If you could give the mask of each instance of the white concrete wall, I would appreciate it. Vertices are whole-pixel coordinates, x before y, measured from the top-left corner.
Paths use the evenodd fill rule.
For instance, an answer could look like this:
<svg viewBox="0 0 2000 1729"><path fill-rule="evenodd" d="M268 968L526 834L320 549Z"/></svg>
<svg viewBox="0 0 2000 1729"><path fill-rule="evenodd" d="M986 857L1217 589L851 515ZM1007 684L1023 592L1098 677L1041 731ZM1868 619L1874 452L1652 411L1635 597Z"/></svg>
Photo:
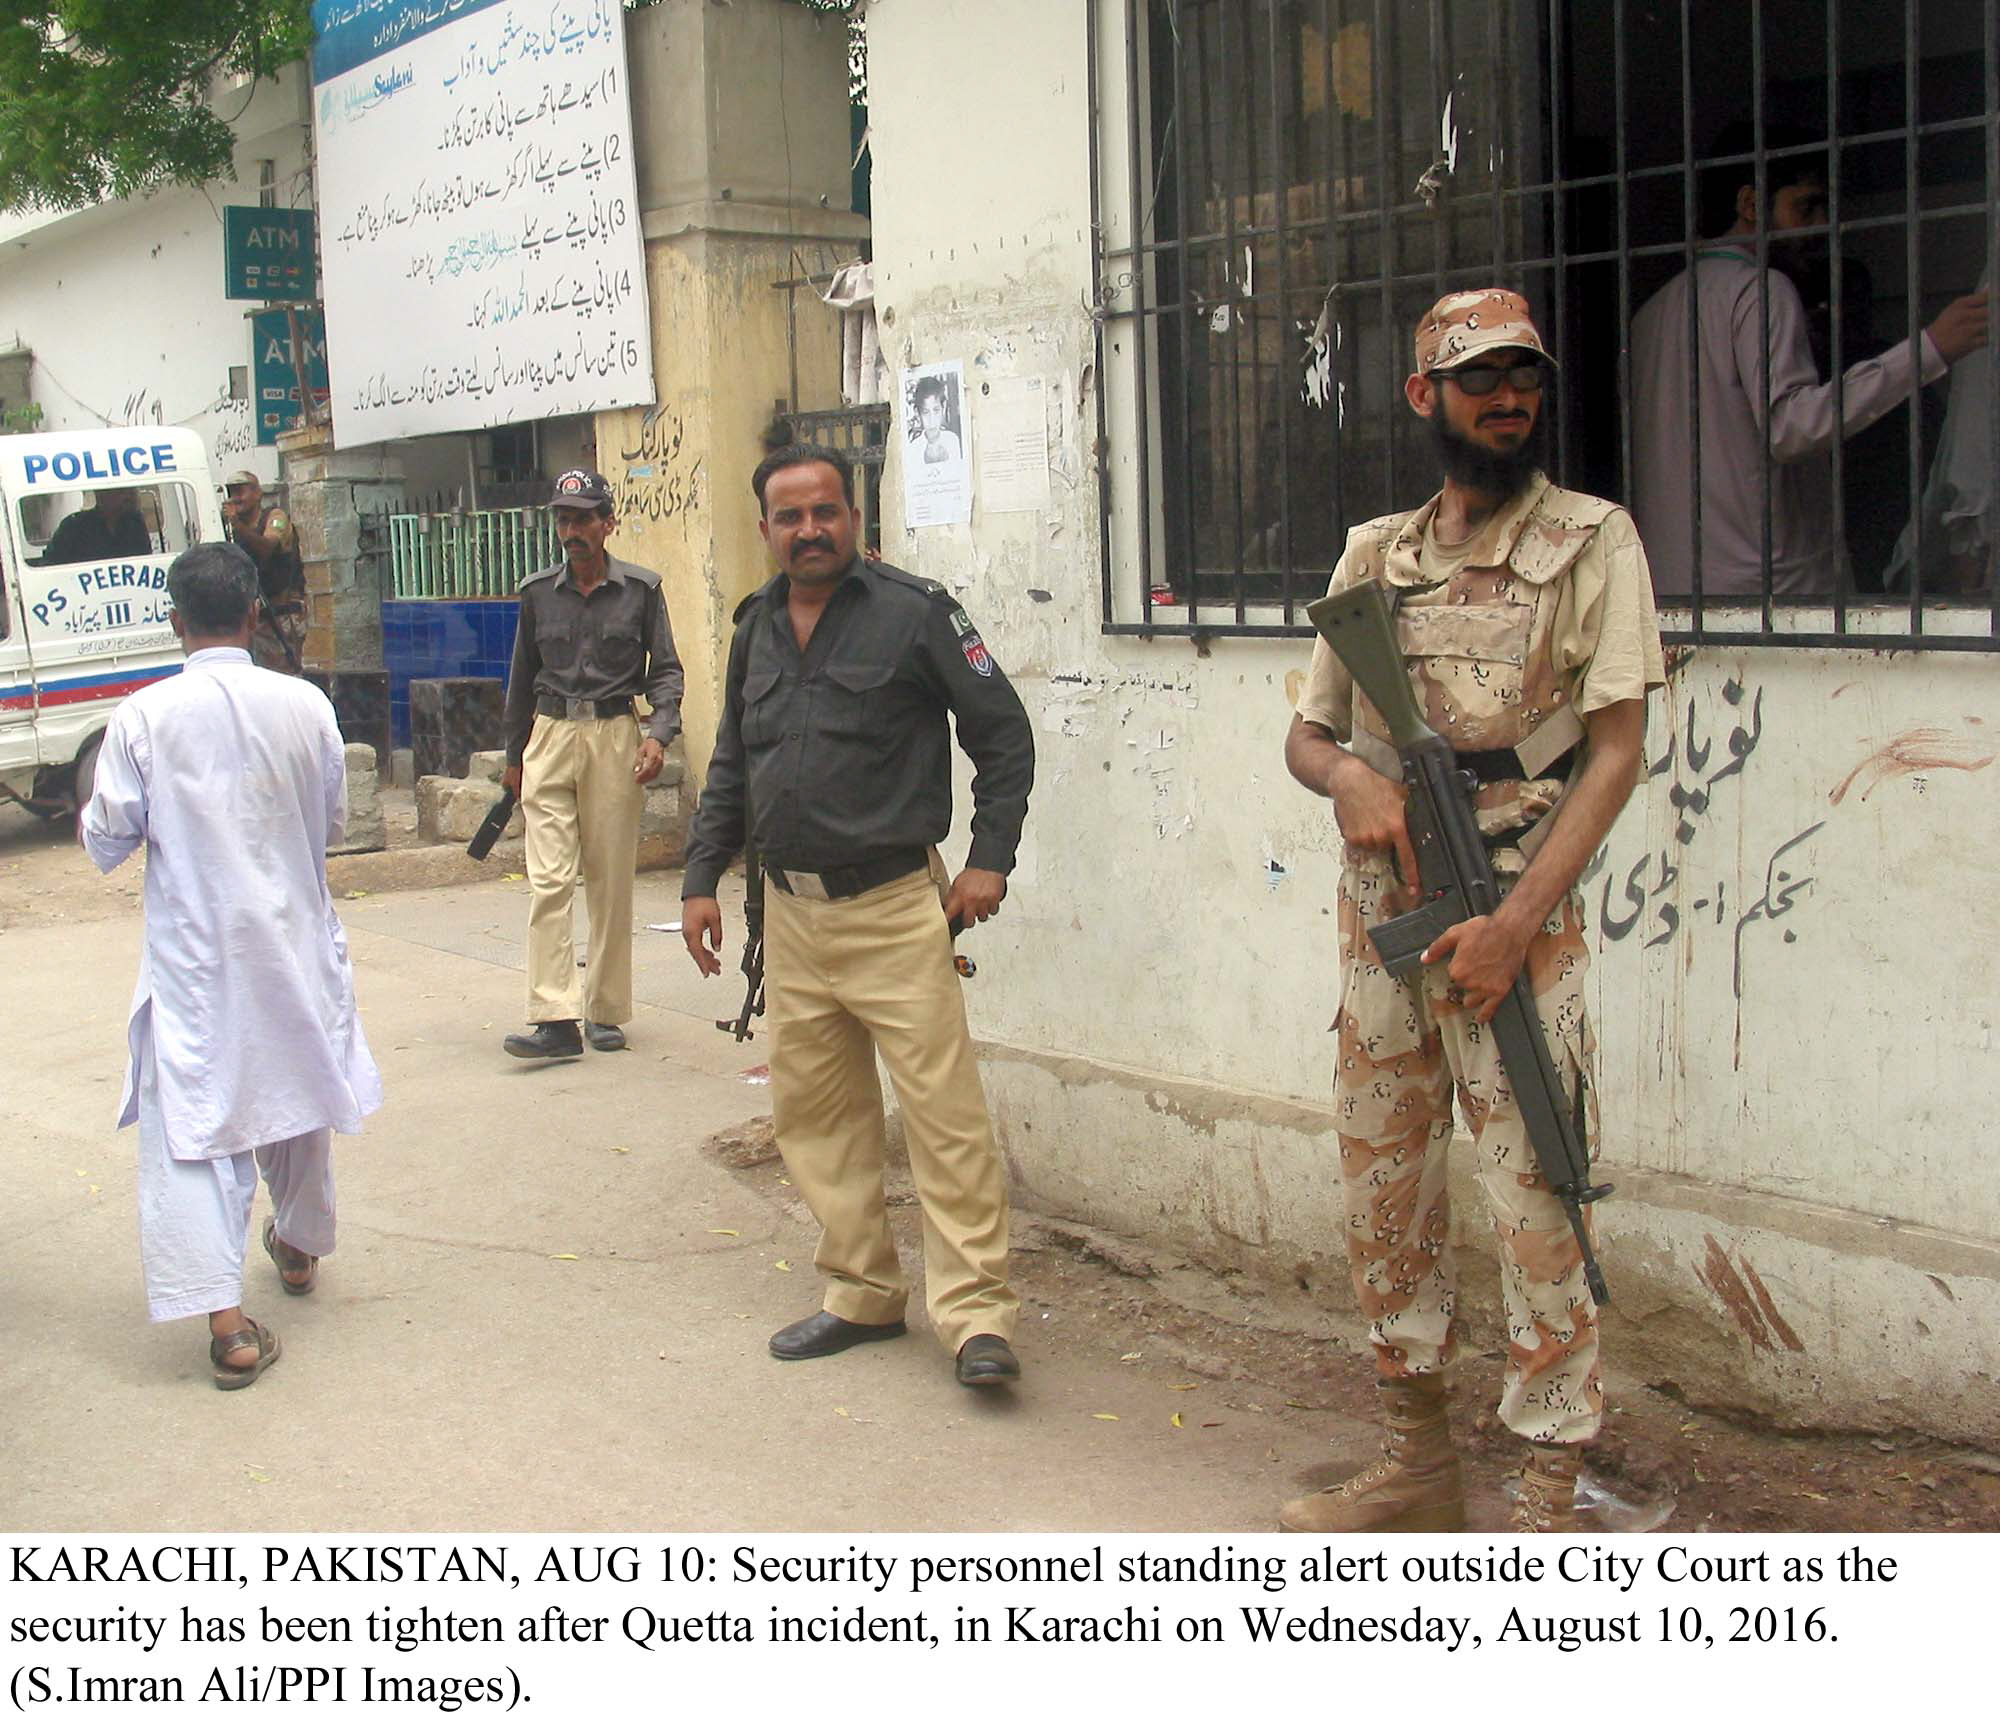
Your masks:
<svg viewBox="0 0 2000 1729"><path fill-rule="evenodd" d="M1118 639L1101 634L1096 389L1107 389L1115 579L1133 585L1130 325L1107 325L1101 381L1093 322L1084 8L1069 0L930 0L869 12L878 304L893 361L964 360L976 427L982 379L1039 372L1063 389L1051 508L1043 515L975 513L970 527L902 532L893 455L884 555L957 589L1036 716L1040 763L1028 834L1004 916L968 941L981 970L968 992L994 1107L1020 1190L1037 1201L1325 1293L1330 1330L1351 1330L1329 1110L1335 837L1329 811L1290 783L1279 756L1304 643ZM2000 1425L2000 1203L1978 1150L1989 1143L2000 833L1983 742L2000 722L1978 695L1994 664L1981 658L1770 651L1695 656L1670 691L1683 753L1702 750L1707 809L1682 841L1666 770L1626 815L1588 887L1592 917L1641 915L1599 968L1609 1173L1621 1190L1598 1214L1616 1306L1607 1330L1623 1370L1792 1421L1990 1436ZM1123 186L1122 43L1106 39L1105 183ZM1763 723L1739 770L1709 787L1757 706ZM1655 758L1669 735L1665 703L1652 720ZM1115 242L1124 199L1111 196L1103 220ZM1680 926L1649 950L1670 903ZM1825 825L1775 860L1780 845L1817 821ZM1679 878L1659 894L1661 849Z"/></svg>
<svg viewBox="0 0 2000 1729"><path fill-rule="evenodd" d="M275 447L256 447L250 402L229 399L229 369L252 363L247 302L224 299L222 204L258 202L257 162L274 160L280 204L310 205L300 101L302 69L292 68L258 88L238 123L237 180L56 216L20 212L0 213L0 348L18 345L34 351L30 391L45 413L45 429L145 423L185 425L203 435L220 472L248 466L270 482L279 475ZM230 114L244 102L241 90L219 96Z"/></svg>

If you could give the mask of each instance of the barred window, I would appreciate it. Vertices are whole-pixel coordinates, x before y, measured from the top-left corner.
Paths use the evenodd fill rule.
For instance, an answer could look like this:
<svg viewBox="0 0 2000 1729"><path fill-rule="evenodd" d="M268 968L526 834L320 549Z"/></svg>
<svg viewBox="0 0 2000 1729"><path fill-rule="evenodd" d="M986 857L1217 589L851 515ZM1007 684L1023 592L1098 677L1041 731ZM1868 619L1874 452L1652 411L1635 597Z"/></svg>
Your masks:
<svg viewBox="0 0 2000 1729"><path fill-rule="evenodd" d="M1993 646L2000 399L1992 390L1993 328L1940 379L1927 325L1993 279L2000 236L2000 7L1988 0L1092 0L1106 505L1104 628L1123 633L1298 634L1351 525L1429 497L1439 473L1427 426L1402 401L1414 323L1443 291L1498 282L1526 293L1562 371L1543 408L1548 470L1563 483L1635 506L1678 637Z"/></svg>

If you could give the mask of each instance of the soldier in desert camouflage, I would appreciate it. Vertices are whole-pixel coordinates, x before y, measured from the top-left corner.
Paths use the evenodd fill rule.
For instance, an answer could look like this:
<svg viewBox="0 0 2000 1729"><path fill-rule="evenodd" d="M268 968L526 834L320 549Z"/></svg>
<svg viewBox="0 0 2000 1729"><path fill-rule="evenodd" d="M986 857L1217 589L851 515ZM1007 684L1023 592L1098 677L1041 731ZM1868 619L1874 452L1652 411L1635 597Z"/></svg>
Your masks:
<svg viewBox="0 0 2000 1729"><path fill-rule="evenodd" d="M1286 767L1306 788L1331 800L1345 847L1338 902L1341 981L1335 1097L1349 1266L1375 1351L1388 1432L1381 1457L1351 1479L1287 1504L1284 1528L1325 1533L1463 1529L1464 1494L1447 1423L1445 1377L1458 1343L1446 1166L1456 1091L1498 1237L1509 1340L1500 1418L1530 1445L1517 1522L1527 1529L1571 1529L1577 1451L1602 1421L1597 1318L1572 1230L1537 1165L1487 1023L1524 967L1572 1101L1582 1087L1594 1145L1596 1105L1582 984L1589 957L1575 884L1639 778L1647 692L1662 683L1662 657L1646 560L1630 517L1618 505L1554 486L1539 469L1540 424L1554 366L1522 297L1499 288L1446 295L1418 324L1407 402L1431 426L1446 480L1426 504L1352 529L1328 592L1379 577L1395 599L1398 637L1427 718L1481 782L1475 804L1503 897L1497 913L1456 925L1427 950L1421 978L1403 984L1384 971L1366 930L1405 906L1416 877L1396 754L1384 724L1322 639L1286 739Z"/></svg>

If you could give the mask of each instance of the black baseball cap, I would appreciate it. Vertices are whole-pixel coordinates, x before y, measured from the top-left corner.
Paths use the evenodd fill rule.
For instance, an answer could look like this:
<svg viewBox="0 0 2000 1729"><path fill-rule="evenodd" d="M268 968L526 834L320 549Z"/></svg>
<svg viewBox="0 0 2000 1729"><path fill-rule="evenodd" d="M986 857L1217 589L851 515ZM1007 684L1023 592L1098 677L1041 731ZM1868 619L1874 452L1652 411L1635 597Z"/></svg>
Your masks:
<svg viewBox="0 0 2000 1729"><path fill-rule="evenodd" d="M572 469L562 473L556 480L554 493L547 508L567 507L585 509L596 509L608 506L615 507L615 500L610 483L601 473L583 469Z"/></svg>

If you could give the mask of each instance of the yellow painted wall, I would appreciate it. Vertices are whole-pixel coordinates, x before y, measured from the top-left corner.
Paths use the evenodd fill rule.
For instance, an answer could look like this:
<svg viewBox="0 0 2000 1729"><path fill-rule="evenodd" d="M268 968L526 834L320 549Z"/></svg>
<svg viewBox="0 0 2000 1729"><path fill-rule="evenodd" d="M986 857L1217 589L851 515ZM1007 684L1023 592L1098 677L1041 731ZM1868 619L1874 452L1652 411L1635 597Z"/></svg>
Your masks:
<svg viewBox="0 0 2000 1729"><path fill-rule="evenodd" d="M598 460L619 498L619 525L611 546L618 556L659 571L687 681L682 717L690 772L698 782L704 777L720 712L731 617L738 601L770 576L749 481L763 453L759 437L776 403L789 397L791 373L785 294L771 285L792 275L791 244L781 236L690 232L647 243L658 405L649 410L619 410L598 416ZM803 407L838 407L838 396L808 391L808 382L839 378L837 317L807 294L797 305Z"/></svg>

